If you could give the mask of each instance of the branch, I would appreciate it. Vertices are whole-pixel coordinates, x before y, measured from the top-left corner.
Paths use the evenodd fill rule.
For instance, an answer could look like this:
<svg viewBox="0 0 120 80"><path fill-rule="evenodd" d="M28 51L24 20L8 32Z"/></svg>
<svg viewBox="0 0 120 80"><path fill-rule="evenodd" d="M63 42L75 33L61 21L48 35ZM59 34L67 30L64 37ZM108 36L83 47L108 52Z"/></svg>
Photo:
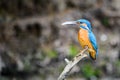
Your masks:
<svg viewBox="0 0 120 80"><path fill-rule="evenodd" d="M63 71L60 75L58 79L59 80L65 80L65 78L66 78L68 74L75 65L82 59L88 56L88 55L84 53L88 50L88 47L87 47L84 49L73 58L74 59L70 61L66 58L65 57L65 61L67 64Z"/></svg>

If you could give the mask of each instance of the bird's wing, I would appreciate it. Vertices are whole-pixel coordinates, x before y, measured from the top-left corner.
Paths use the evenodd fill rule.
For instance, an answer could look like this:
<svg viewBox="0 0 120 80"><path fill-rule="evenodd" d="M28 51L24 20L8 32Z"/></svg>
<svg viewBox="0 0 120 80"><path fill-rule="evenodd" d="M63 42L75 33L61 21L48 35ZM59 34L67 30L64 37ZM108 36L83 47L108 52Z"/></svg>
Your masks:
<svg viewBox="0 0 120 80"><path fill-rule="evenodd" d="M89 37L90 41L92 44L92 45L94 48L97 54L98 54L98 47L95 35L94 36L93 32L89 32Z"/></svg>

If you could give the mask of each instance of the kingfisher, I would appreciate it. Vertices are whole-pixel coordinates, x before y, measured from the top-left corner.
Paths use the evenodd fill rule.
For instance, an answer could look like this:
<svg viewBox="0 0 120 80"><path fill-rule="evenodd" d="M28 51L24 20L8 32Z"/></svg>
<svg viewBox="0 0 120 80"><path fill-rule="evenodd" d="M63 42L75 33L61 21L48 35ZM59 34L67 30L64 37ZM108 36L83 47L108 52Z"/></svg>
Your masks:
<svg viewBox="0 0 120 80"><path fill-rule="evenodd" d="M89 55L92 60L96 60L96 58L98 54L98 47L95 35L94 34L92 31L91 23L87 20L85 19L78 19L80 20L72 21L67 21L61 24L63 25L72 24L77 24L75 25L79 26L78 36L78 40L80 44L83 49L87 46L88 47L88 51Z"/></svg>

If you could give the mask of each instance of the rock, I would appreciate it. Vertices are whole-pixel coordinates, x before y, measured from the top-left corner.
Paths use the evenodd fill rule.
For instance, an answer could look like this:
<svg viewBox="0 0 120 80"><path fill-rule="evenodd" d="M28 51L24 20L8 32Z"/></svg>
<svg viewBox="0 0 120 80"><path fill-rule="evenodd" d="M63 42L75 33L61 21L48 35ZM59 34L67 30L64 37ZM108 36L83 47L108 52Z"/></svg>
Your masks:
<svg viewBox="0 0 120 80"><path fill-rule="evenodd" d="M115 47L119 46L120 42L119 44L119 37L117 36L115 37L114 35L114 39L110 40L110 44L112 48L117 48Z"/></svg>
<svg viewBox="0 0 120 80"><path fill-rule="evenodd" d="M67 3L68 7L73 7L71 6L75 7L73 6L78 7L79 7L83 9L84 7L84 9L92 7L96 2L96 0L85 0L87 1L81 0L74 0L76 1L72 0L67 0L68 4Z"/></svg>
<svg viewBox="0 0 120 80"><path fill-rule="evenodd" d="M120 7L119 3L120 1L118 0L112 0L111 6L118 11L120 11Z"/></svg>
<svg viewBox="0 0 120 80"><path fill-rule="evenodd" d="M0 55L0 74L1 72L3 67L5 67L5 65L2 60Z"/></svg>
<svg viewBox="0 0 120 80"><path fill-rule="evenodd" d="M22 61L17 58L17 70L19 71L23 71L24 69L24 65Z"/></svg>
<svg viewBox="0 0 120 80"><path fill-rule="evenodd" d="M108 74L112 74L113 70L113 67L111 63L107 63L106 65L106 69Z"/></svg>
<svg viewBox="0 0 120 80"><path fill-rule="evenodd" d="M104 42L104 40L105 42L108 38L106 34L102 34L100 38L100 40Z"/></svg>
<svg viewBox="0 0 120 80"><path fill-rule="evenodd" d="M66 9L66 5L64 0L52 0L52 2L54 10L60 12L65 10Z"/></svg>

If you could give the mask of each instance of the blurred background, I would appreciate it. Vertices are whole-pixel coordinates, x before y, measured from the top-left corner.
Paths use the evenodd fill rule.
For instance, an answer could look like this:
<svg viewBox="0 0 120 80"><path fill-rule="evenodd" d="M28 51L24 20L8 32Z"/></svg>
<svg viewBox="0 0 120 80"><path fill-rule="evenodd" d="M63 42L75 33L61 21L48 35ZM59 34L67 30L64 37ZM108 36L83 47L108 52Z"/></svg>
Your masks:
<svg viewBox="0 0 120 80"><path fill-rule="evenodd" d="M120 80L120 0L0 0L0 80L56 80L64 68L66 64L64 61L64 58L72 59L81 49L77 39L77 33L80 27L75 27L61 26L62 22L70 20L77 20L81 18L88 19L92 24L93 31L96 36L99 47L99 55L96 61L92 61L90 58L86 58L79 62L78 65L73 68L67 80Z"/></svg>

